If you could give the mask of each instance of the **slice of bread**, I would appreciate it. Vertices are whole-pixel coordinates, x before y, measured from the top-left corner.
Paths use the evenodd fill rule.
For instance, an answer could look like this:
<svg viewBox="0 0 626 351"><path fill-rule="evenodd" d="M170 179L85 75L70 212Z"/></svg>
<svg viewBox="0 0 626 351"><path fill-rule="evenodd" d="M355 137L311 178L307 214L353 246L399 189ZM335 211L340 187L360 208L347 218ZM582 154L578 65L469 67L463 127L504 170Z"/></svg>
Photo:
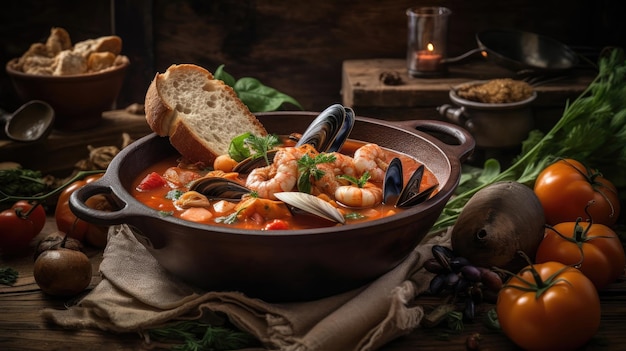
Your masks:
<svg viewBox="0 0 626 351"><path fill-rule="evenodd" d="M258 136L264 136L268 133L258 120L240 100L233 89L220 80L216 80L210 72L203 68L192 64L171 65L165 73L157 73L146 93L145 103L146 119L151 129L160 136L168 136L172 145L190 162L201 162L210 167L217 155L226 154L231 141L235 136L248 132Z"/></svg>

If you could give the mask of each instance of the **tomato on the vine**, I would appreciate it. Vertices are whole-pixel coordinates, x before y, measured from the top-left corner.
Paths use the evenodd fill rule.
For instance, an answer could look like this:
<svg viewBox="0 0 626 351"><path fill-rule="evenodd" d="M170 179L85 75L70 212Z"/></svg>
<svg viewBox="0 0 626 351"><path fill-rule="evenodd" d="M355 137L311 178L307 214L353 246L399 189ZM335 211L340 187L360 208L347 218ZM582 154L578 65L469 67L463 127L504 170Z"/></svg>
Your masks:
<svg viewBox="0 0 626 351"><path fill-rule="evenodd" d="M565 222L546 229L544 238L541 242L536 254L536 262L541 263L551 261L555 261L578 268L593 282L597 289L601 289L614 281L623 274L626 263L626 258L623 246L619 238L613 230L605 225L586 222L577 221L575 222Z"/></svg>
<svg viewBox="0 0 626 351"><path fill-rule="evenodd" d="M600 172L586 167L578 161L571 159L562 159L545 168L538 176L534 186L534 190L544 209L547 224L553 225L564 222L575 222L579 216L584 220L590 219L585 210L588 202L593 201L588 213L593 217L594 222L611 226L616 223L620 212L620 205L617 191L612 182L604 178Z"/></svg>
<svg viewBox="0 0 626 351"><path fill-rule="evenodd" d="M103 247L106 243L106 234L107 228L95 225L84 221L76 217L69 207L69 199L72 193L88 183L92 182L101 178L103 174L96 174L74 182L67 186L59 196L55 212L55 219L58 230L69 235L68 236L84 242L85 241L99 247ZM86 206L102 210L111 210L110 205L103 195L96 195L85 201Z"/></svg>
<svg viewBox="0 0 626 351"><path fill-rule="evenodd" d="M601 317L601 307L597 290L591 281L579 270L558 262L547 262L526 267L508 281L499 292L496 307L498 320L503 332L516 344L526 350L573 350L579 348L591 339L599 328Z"/></svg>
<svg viewBox="0 0 626 351"><path fill-rule="evenodd" d="M13 204L11 208L5 210L0 213L0 250L6 254L14 254L19 253L27 249L31 241L42 229L45 224L46 218L45 211L41 205L37 204L32 204L25 200L21 200Z"/></svg>

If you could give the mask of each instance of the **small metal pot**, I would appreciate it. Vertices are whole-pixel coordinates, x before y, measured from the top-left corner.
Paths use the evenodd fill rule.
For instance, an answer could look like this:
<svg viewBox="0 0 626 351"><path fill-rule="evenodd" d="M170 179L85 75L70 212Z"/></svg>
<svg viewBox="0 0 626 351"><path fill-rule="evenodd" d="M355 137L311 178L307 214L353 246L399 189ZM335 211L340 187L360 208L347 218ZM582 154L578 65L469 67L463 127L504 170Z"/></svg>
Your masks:
<svg viewBox="0 0 626 351"><path fill-rule="evenodd" d="M456 86L450 90L449 95L451 101L457 107L447 104L438 107L439 113L453 122L467 129L473 136L478 147L485 148L505 148L518 146L527 138L528 134L534 127L533 113L531 104L537 97L536 91L528 98L522 101L509 103L482 103L464 99L458 96L456 92L460 86ZM468 84L480 84L484 81L476 81Z"/></svg>
<svg viewBox="0 0 626 351"><path fill-rule="evenodd" d="M210 290L235 290L269 301L311 300L339 293L362 286L392 269L404 259L425 236L438 217L459 183L462 163L474 150L474 141L468 132L453 124L437 121L412 121L392 123L358 116L350 138L374 143L416 157L434 173L440 184L438 193L424 202L392 216L358 224L303 230L266 231L241 229L201 224L160 215L158 211L147 207L130 195L132 184L148 167L168 156L177 154L168 139L152 134L137 141L122 150L114 159L101 179L86 185L71 195L70 204L72 211L80 218L99 225L127 224L132 227L137 238L166 270L194 285ZM303 131L318 114L309 112L275 112L257 115L267 130L280 135ZM84 202L95 194L107 194L117 201L120 211L105 212L90 208ZM449 144L430 134L436 134L453 139L454 143Z"/></svg>

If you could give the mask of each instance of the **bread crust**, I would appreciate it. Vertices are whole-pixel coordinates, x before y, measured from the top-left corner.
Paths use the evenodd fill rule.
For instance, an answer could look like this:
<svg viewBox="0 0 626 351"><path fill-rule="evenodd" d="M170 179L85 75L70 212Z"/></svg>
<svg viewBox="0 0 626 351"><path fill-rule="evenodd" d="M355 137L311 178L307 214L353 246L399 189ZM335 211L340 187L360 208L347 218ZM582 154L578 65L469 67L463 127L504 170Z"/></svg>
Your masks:
<svg viewBox="0 0 626 351"><path fill-rule="evenodd" d="M219 91L227 95L226 101L231 108L229 109L240 122L245 120L245 130L240 133L249 132L258 135L267 135L267 131L257 118L239 98L234 90L222 81L215 79L211 72L199 66L191 64L181 64L177 65L171 65L165 73L157 73L146 92L145 103L146 120L151 129L160 136L168 136L171 144L185 159L191 162L202 162L207 166L211 166L216 157L225 152L212 149L203 139L209 136L199 135L197 131L186 123L183 117L176 110L176 106L172 106L162 92L163 86L167 84L166 79L175 79L170 77L170 73L179 70L187 71L203 76L207 82L203 89ZM207 119L205 123L213 123L214 121Z"/></svg>
<svg viewBox="0 0 626 351"><path fill-rule="evenodd" d="M157 88L157 80L160 74L157 72L146 93L145 102L145 115L148 125L154 132L160 136L169 136L169 125L174 115L174 110L168 105L162 99Z"/></svg>

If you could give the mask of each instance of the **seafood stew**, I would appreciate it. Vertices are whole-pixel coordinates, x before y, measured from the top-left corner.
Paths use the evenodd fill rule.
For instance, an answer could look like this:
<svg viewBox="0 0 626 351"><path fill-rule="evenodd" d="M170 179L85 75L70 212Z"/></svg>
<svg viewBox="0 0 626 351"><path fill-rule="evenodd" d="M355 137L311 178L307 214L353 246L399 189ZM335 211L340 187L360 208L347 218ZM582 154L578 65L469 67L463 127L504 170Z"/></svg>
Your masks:
<svg viewBox="0 0 626 351"><path fill-rule="evenodd" d="M320 178L309 174L310 185L306 192L331 204L345 220L345 224L360 223L393 215L404 210L392 203L383 203L383 182L388 165L396 158L401 164L401 178L406 185L409 178L422 164L411 156L376 145L348 139L339 152L326 153L317 151L306 145L297 146L292 139L282 138L283 144L278 150L271 165L254 169L248 174L226 170L218 170L184 162L177 156L171 156L156 163L138 174L132 184L131 195L142 203L166 215L204 224L254 230L303 229L327 227L341 224L295 208L277 199L276 192L297 192L302 172L302 159L321 159L327 155L330 161L315 164L313 170ZM228 196L217 198L190 189L194 183L209 178L219 187L219 183L238 185L244 190L237 196ZM439 183L432 172L426 167L419 186L422 191ZM360 187L352 183L356 180L364 180Z"/></svg>

